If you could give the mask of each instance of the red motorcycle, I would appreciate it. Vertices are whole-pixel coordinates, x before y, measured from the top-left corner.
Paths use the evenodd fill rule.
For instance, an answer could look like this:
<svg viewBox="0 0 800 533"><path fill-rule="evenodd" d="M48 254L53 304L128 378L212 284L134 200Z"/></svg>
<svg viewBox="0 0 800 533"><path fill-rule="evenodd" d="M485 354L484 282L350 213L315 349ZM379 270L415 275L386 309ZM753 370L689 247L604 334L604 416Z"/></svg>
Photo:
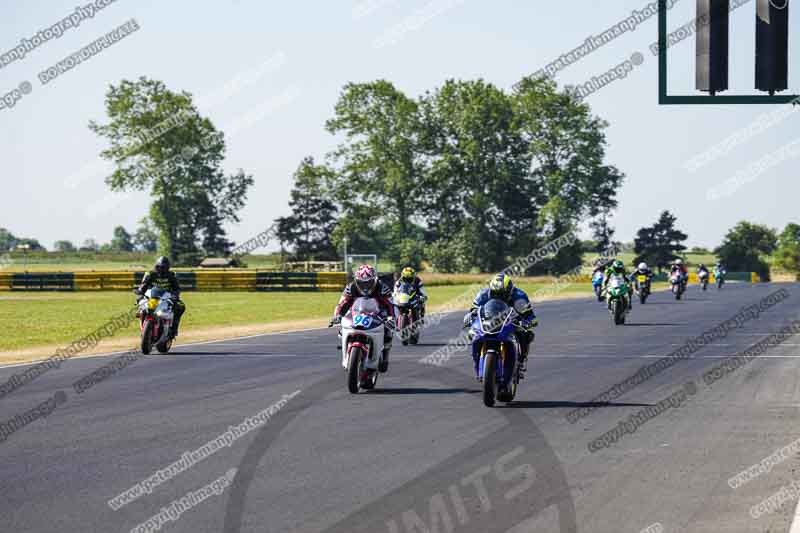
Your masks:
<svg viewBox="0 0 800 533"><path fill-rule="evenodd" d="M141 297L138 302L137 316L141 321L140 325L141 335L141 352L146 355L151 353L154 344L159 353L168 353L173 343L172 327L174 319L174 296L166 290L153 286L142 295L136 289L135 293Z"/></svg>

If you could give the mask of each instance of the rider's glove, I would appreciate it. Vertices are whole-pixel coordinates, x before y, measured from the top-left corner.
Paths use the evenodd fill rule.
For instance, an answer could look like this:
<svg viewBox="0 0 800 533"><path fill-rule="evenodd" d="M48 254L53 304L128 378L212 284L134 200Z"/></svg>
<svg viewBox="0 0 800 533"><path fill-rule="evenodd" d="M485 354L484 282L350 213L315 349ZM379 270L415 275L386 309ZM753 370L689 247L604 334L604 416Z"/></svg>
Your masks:
<svg viewBox="0 0 800 533"><path fill-rule="evenodd" d="M334 316L331 320L328 327L332 327L341 323L341 316Z"/></svg>
<svg viewBox="0 0 800 533"><path fill-rule="evenodd" d="M463 323L463 328L469 328L474 320L474 313L471 311L464 316Z"/></svg>

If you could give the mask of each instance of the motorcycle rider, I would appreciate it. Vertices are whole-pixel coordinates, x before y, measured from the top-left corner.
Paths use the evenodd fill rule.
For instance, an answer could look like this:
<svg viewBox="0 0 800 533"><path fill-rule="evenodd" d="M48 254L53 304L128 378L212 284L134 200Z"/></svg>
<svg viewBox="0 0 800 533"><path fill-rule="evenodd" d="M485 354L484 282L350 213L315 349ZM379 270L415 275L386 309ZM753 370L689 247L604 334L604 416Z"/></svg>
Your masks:
<svg viewBox="0 0 800 533"><path fill-rule="evenodd" d="M675 259L670 268L670 275L674 274L675 272L679 272L680 277L684 290L688 277L688 270L686 266L680 258Z"/></svg>
<svg viewBox="0 0 800 533"><path fill-rule="evenodd" d="M647 278L647 282L650 282L655 275L645 262L640 262L634 274L636 276L635 280L637 285L637 289L641 289L638 285L638 275L645 275Z"/></svg>
<svg viewBox="0 0 800 533"><path fill-rule="evenodd" d="M727 272L722 262L718 261L715 265L714 270L715 274L715 278L718 280L722 279L723 281Z"/></svg>
<svg viewBox="0 0 800 533"><path fill-rule="evenodd" d="M411 266L407 266L402 269L401 274L394 287L396 291L403 282L409 283L414 291L418 293L420 298L420 318L425 317L425 304L428 298L427 294L424 289L422 280Z"/></svg>
<svg viewBox="0 0 800 533"><path fill-rule="evenodd" d="M707 276L709 275L709 271L707 267L702 263L700 263L697 268L697 273L699 278L703 276L701 275L704 274Z"/></svg>
<svg viewBox="0 0 800 533"><path fill-rule="evenodd" d="M171 334L173 338L178 336L178 330L181 318L187 308L180 298L181 289L176 274L170 270L170 262L167 257L162 256L157 259L153 270L145 274L139 287L134 291L137 295L141 295L154 286L169 292L173 295L173 301L174 319Z"/></svg>
<svg viewBox="0 0 800 533"><path fill-rule="evenodd" d="M602 258L599 258L594 261L595 267L591 274L592 279L596 273L600 272L604 274L606 270L611 263L610 259L609 261Z"/></svg>
<svg viewBox="0 0 800 533"><path fill-rule="evenodd" d="M376 300L385 319L384 336L384 346L383 353L384 361L388 362L389 352L391 348L395 321L395 314L394 307L391 301L392 291L388 286L378 279L377 271L367 263L358 268L353 281L346 286L334 311L334 316L330 323L331 326L340 323L342 318L347 312L357 298L362 297L372 298Z"/></svg>
<svg viewBox="0 0 800 533"><path fill-rule="evenodd" d="M517 337L521 345L520 364L520 370L523 378L527 367L527 359L531 344L534 339L533 329L538 323L531 303L526 293L514 285L509 275L499 273L490 282L488 288L481 289L475 298L469 311L464 318L464 328L468 328L472 323L477 315L478 309L492 299L501 300L514 309L523 320L517 330ZM479 372L479 360L474 356L476 376Z"/></svg>
<svg viewBox="0 0 800 533"><path fill-rule="evenodd" d="M605 294L609 282L612 275L619 276L624 279L628 287L628 311L632 310L633 289L631 281L626 272L624 262L619 259L614 259L607 268L604 274L603 291Z"/></svg>

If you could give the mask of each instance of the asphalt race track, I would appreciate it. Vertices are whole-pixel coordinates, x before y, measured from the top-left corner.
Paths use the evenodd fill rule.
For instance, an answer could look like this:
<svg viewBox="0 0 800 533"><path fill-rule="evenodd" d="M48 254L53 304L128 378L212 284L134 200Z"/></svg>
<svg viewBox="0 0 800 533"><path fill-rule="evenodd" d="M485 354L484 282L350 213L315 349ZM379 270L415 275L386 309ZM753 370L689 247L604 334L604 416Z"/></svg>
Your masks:
<svg viewBox="0 0 800 533"><path fill-rule="evenodd" d="M157 523L161 531L197 532L448 531L578 531L582 533L667 532L787 532L793 519L796 498L778 510L753 519L751 508L792 481L799 464L797 453L746 484L733 490L727 480L798 438L800 397L798 337L793 337L708 386L702 373L800 316L800 286L793 284L732 284L703 293L693 286L679 303L666 293L656 293L644 307L636 302L627 326L615 327L602 304L586 299L546 303L536 307L540 322L527 376L512 407L484 408L466 351L457 354L439 368L419 361L460 333L461 314L453 314L423 333L420 345L404 347L396 340L389 373L380 377L376 391L355 396L347 392L334 329L303 331L179 347L170 354L145 356L79 395L71 384L110 362L111 356L68 361L0 399L0 422L4 423L57 395L62 402L49 415L16 430L0 443L0 532L129 532L173 503L236 469L232 484ZM589 403L605 390L782 287L790 297L610 402ZM115 511L107 501L276 403L270 420ZM588 444L632 415L682 391L693 381L693 393L612 443L591 453ZM572 409L589 406L594 410L573 423L566 419ZM25 367L0 368L0 385Z"/></svg>

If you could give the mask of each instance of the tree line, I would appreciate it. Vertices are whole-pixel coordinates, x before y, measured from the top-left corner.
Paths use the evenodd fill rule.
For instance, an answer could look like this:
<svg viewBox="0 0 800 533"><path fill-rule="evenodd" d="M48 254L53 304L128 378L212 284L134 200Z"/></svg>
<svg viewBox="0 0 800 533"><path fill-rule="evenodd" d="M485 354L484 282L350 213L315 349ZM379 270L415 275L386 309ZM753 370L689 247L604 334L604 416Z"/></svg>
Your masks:
<svg viewBox="0 0 800 533"><path fill-rule="evenodd" d="M292 215L276 219L281 244L298 260L338 258L346 238L352 253L373 253L394 263L420 266L423 261L440 272L500 270L516 258L573 230L588 220L596 221L598 235L609 230L601 223L617 205L617 192L625 176L606 160L606 124L569 90L560 90L549 80L527 78L507 92L483 80L448 80L441 86L413 99L385 80L345 85L335 105L333 115L325 124L326 130L342 140L336 149L324 156L324 164L308 155L295 172L290 204ZM583 251L579 242L560 251L555 257L534 266L532 271L566 272L580 262Z"/></svg>
<svg viewBox="0 0 800 533"><path fill-rule="evenodd" d="M800 225L790 222L781 232L768 226L744 221L740 221L726 233L721 244L712 252L728 271L755 272L764 280L770 280L771 266L800 275ZM668 211L664 211L653 226L640 228L634 241L635 263L646 262L649 266L663 270L676 259L685 257L687 234L675 228L676 217ZM709 252L705 250L697 250L701 252Z"/></svg>
<svg viewBox="0 0 800 533"><path fill-rule="evenodd" d="M345 84L324 127L340 143L322 158L304 157L294 174L289 214L274 221L283 252L297 260L340 259L345 240L351 253L374 254L395 264L427 265L441 272L499 271L516 259L568 233L591 229L592 241L578 241L532 267L528 273L564 273L576 267L585 252L606 250L617 242L610 222L625 175L606 160L606 124L570 88L560 89L551 80L526 78L507 91L483 80L449 80L417 97L408 96L387 80ZM203 256L228 256L233 248L223 225L237 221L254 178L240 169L230 175L221 170L226 152L225 135L197 111L190 93L170 91L163 82L144 77L110 86L105 97L106 123L91 122L88 127L109 144L100 156L114 163L114 172L104 180L113 191L140 190L148 192L153 202L133 234L118 225L110 243L100 245L88 238L79 248L67 240L56 242L56 250L157 251L184 265L197 264ZM770 259L777 267L796 272L800 266L800 227L790 223L782 232L743 221L729 231L720 247L714 250L730 270L755 271L767 278ZM636 259L661 269L685 252L687 235L676 228L676 218L666 210L652 226L639 229L633 243ZM0 228L0 251L12 250L17 243L43 250L36 239L20 239Z"/></svg>

